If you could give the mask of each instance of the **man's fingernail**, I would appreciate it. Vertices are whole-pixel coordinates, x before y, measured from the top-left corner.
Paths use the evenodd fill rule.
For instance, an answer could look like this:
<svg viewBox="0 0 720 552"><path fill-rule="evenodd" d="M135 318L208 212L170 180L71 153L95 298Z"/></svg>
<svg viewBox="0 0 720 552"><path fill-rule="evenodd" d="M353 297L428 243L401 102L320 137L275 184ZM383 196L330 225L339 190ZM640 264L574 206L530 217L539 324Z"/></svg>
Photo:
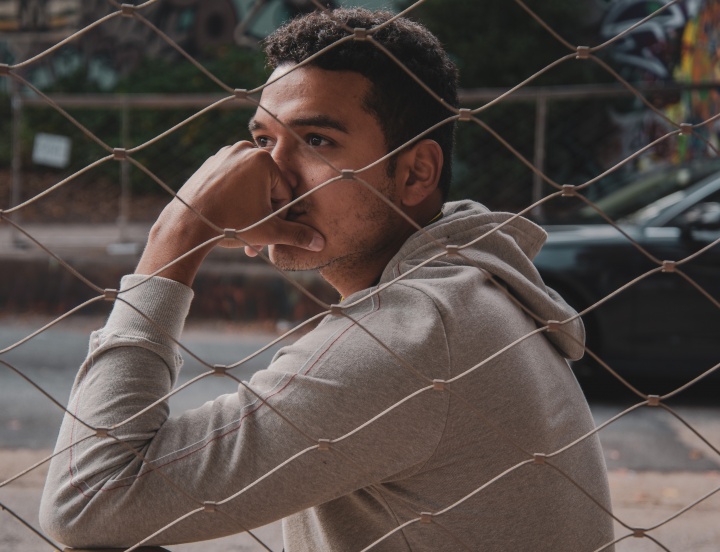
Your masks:
<svg viewBox="0 0 720 552"><path fill-rule="evenodd" d="M311 241L308 247L309 250L314 251L320 251L324 248L324 244L325 244L324 240L321 236L316 234Z"/></svg>

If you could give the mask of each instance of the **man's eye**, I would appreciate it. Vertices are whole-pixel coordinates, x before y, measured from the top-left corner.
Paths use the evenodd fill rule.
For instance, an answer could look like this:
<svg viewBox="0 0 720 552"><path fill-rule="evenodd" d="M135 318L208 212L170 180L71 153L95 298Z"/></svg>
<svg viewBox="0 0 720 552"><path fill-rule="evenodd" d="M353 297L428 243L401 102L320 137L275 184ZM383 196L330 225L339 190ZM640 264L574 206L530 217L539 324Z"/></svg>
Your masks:
<svg viewBox="0 0 720 552"><path fill-rule="evenodd" d="M270 142L269 138L262 136L254 138L256 145L260 148L265 148L269 146Z"/></svg>
<svg viewBox="0 0 720 552"><path fill-rule="evenodd" d="M321 136L317 135L311 135L307 137L307 142L310 146L317 147L328 145L330 142L325 138Z"/></svg>

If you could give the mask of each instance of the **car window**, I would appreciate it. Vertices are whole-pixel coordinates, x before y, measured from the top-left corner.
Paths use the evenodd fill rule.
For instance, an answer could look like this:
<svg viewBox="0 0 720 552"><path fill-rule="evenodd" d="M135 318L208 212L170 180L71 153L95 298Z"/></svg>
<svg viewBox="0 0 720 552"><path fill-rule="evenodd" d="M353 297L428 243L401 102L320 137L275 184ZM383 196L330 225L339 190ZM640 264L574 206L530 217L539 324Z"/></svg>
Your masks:
<svg viewBox="0 0 720 552"><path fill-rule="evenodd" d="M627 184L603 197L594 201L595 205L616 222L642 222L655 216L686 196L686 189L708 176L720 170L720 159L698 160L679 167L667 167L648 173L636 175L630 179ZM596 209L586 204L574 210L557 214L557 220L547 222L592 224L605 222Z"/></svg>
<svg viewBox="0 0 720 552"><path fill-rule="evenodd" d="M642 178L631 184L597 201L596 205L614 220L632 217L636 213L670 196L675 196L679 193L681 199L685 193L681 191L694 182L693 174L689 168L680 168Z"/></svg>
<svg viewBox="0 0 720 552"><path fill-rule="evenodd" d="M692 205L676 216L667 223L666 226L680 226L683 219L687 212L696 207L696 205ZM720 203L720 189L704 198L700 203Z"/></svg>
<svg viewBox="0 0 720 552"><path fill-rule="evenodd" d="M654 218L686 197L688 192L685 190L674 192L653 202L641 209L629 215L618 220L618 222L625 224L641 224Z"/></svg>

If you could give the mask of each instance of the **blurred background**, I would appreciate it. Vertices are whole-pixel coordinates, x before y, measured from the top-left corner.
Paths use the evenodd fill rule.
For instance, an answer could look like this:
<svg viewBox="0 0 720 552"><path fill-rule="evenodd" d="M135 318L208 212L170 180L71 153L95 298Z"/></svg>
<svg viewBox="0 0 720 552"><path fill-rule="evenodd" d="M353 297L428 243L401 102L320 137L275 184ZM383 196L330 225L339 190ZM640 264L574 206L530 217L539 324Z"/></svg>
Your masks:
<svg viewBox="0 0 720 552"><path fill-rule="evenodd" d="M66 107L69 113L99 137L118 148L142 144L224 95L223 90L153 31L129 18L115 18L23 69L22 76ZM520 90L478 116L554 181L577 185L597 176L672 128L596 63L573 59L547 71ZM718 9L714 0L681 1L596 54L643 93L647 101L677 122L697 123L718 112ZM513 2L499 3L430 0L412 10L411 16L425 23L440 37L460 69L463 106L479 108L570 52ZM316 8L310 0L166 0L150 7L142 14L230 87L251 89L263 83L267 75L259 45L263 37L291 16ZM27 88L13 85L12 79L0 79L0 171L4 206L12 197L10 169L14 155L22 175L22 184L13 199L19 202L103 156L102 150ZM454 198L470 197L488 203L493 209L521 210L550 191L532 178L534 174L490 134L476 125L460 125L454 167ZM3 0L0 4L0 62L11 64L29 59L114 9L105 0ZM231 103L228 109L214 110L142 151L137 158L175 190L220 146L248 137L246 125L250 112ZM666 2L655 0L548 0L527 2L553 28L572 44L598 45L655 11ZM590 198L602 197L635 174L714 155L707 142L693 136L679 136L652 148L586 190ZM118 215L119 202L110 199L119 193L117 165L107 164L78 178L68 199L78 208L85 185L104 192L87 214L92 220L105 221ZM155 214L149 196L165 194L148 176L131 167L128 176L131 202L123 216L131 220L147 220ZM25 220L66 221L74 217L58 196L54 202L41 202L23 211ZM63 137L68 154L53 165L33 155L39 134ZM362 2L366 7L399 10L412 4L409 0ZM698 130L709 143L718 146L718 122ZM13 117L21 117L20 129L13 135ZM11 110L13 94L19 98L16 114Z"/></svg>
<svg viewBox="0 0 720 552"><path fill-rule="evenodd" d="M514 3L430 0L412 9L411 16L427 24L440 38L460 68L462 106L480 108L527 78L544 71L526 86L477 115L525 159L559 184L581 184L598 176L673 128L597 63L573 59L544 72L545 67L570 51ZM114 18L19 71L23 77L66 109L71 116L112 147L133 147L144 143L227 94L151 29L128 18ZM596 54L642 93L646 100L672 120L695 124L718 112L718 9L715 0L688 0L674 5ZM259 47L263 38L286 19L317 7L309 0L165 0L145 9L142 14L229 87L251 89L263 83L268 73ZM28 88L11 79L0 79L0 206L16 206L107 154L103 149ZM15 217L27 223L118 223L121 243L137 241L127 225L152 221L170 197L151 177L127 163L110 163L89 170L46 197L23 208ZM554 191L491 133L475 124L460 125L453 162L455 178L451 199L473 198L497 210L519 211ZM106 0L1 0L0 5L0 63L12 64L27 60L114 10ZM225 144L248 138L247 121L252 112L237 101L205 114L133 155L175 191L207 158ZM652 0L546 0L527 3L571 44L599 45L653 12L667 2ZM582 191L594 201L647 174L690 165L693 173L681 172L679 177L694 181L718 168L703 161L716 156L720 123L716 121L696 130L696 135L677 135L647 150ZM578 207L574 200L543 203L529 214L543 223ZM408 0L361 1L362 6L398 11L413 4ZM351 4L332 0L330 6Z"/></svg>
<svg viewBox="0 0 720 552"><path fill-rule="evenodd" d="M605 362L644 393L663 394L718 366L720 335L720 117L720 0L526 0L526 4L569 44L594 46L613 40L590 59L571 59L547 68L573 51L534 20L517 2L430 0L415 5L409 14L437 34L460 69L461 106L482 109L475 116L485 124L459 123L451 199L473 198L496 210L521 211L547 229L550 238L535 263L546 281L583 313L591 354L575 366L599 424L640 399L602 366ZM116 288L121 276L133 270L150 225L171 197L156 179L176 191L203 161L224 145L248 138L247 123L254 110L237 100L205 113L133 154L157 179L126 162L107 161L84 171L108 153L30 87L0 77L0 210L20 205L81 170L72 180L12 214L10 218L99 287ZM130 18L116 17L15 71L112 148L140 146L229 94L154 31ZM600 432L617 508L643 525L658 522L720 484L720 427L716 402L717 376L710 376L675 398L680 412L703 436L658 409L640 409ZM262 261L225 250L215 250L196 281L187 343L204 357L245 354L323 309ZM317 8L311 0L163 0L145 8L141 14L229 88L251 89L264 83L268 75L261 51L262 39L290 17ZM14 227L0 224L0 351L97 294ZM105 0L0 0L0 65L27 61L117 9ZM80 313L0 358L22 368L62 402L85 352L87 333L111 307L103 301L82 309ZM37 392L7 371L0 373L0 401L10 413L0 420L0 447L5 465L21 468L52 445L61 412L45 401L36 404ZM673 550L716 551L720 536L715 522L720 503L711 498L660 532ZM339 297L315 274L297 273L286 277L330 304ZM409 0L322 1L325 6L359 5L398 12L414 4ZM39 481L13 492L29 520L35 515ZM527 165L534 166L558 184L584 185L579 197L544 198L556 191ZM223 392L214 384L177 399L174 408L184 409ZM680 267L687 278L659 271L658 262L694 257ZM635 539L624 550L660 550L645 539ZM7 532L0 544L27 542L24 528L14 542ZM201 373L204 367L189 362L185 378ZM248 365L248 375L268 361L268 356ZM493 101L529 78L529 82L498 102ZM639 27L632 27L662 7L663 11ZM680 123L693 124L692 133L677 131Z"/></svg>

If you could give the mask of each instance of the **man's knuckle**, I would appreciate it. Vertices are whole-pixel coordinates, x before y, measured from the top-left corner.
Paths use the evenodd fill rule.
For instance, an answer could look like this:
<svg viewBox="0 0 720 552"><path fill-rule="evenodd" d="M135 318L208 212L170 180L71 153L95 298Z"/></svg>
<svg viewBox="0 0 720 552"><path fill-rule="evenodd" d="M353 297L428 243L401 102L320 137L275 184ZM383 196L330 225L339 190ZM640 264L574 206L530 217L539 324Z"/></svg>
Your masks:
<svg viewBox="0 0 720 552"><path fill-rule="evenodd" d="M293 243L297 245L304 245L306 242L310 242L307 238L307 234L305 230L301 228L295 230L294 235L294 241Z"/></svg>

